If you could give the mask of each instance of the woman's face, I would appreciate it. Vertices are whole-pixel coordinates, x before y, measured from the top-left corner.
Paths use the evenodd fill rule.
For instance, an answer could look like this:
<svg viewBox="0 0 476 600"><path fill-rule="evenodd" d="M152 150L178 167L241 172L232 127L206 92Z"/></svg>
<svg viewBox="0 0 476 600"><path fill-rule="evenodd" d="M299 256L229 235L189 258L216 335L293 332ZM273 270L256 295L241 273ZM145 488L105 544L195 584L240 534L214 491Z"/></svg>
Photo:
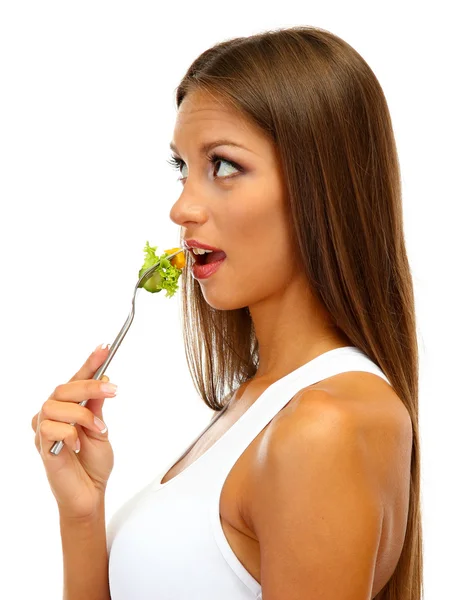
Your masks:
<svg viewBox="0 0 476 600"><path fill-rule="evenodd" d="M294 251L291 245L291 231L286 206L285 191L273 145L262 132L232 108L227 108L204 92L195 91L185 97L178 111L172 144L174 148L173 156L179 159L179 175L183 189L170 212L171 220L182 227L184 240L193 239L225 251L226 257L217 271L207 278L198 280L205 299L215 309L228 310L251 306L272 297L278 299L297 276ZM244 148L222 144L202 154L199 147L217 140L228 140ZM221 160L209 161L212 153L218 154ZM193 256L187 256L188 263L193 265Z"/></svg>

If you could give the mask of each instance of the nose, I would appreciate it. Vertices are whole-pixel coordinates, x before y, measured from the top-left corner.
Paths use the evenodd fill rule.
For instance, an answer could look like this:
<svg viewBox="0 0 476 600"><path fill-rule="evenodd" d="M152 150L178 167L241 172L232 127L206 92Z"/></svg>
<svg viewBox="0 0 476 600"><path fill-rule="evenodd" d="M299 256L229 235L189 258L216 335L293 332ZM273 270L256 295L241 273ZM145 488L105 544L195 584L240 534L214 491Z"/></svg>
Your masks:
<svg viewBox="0 0 476 600"><path fill-rule="evenodd" d="M186 226L191 223L200 224L205 223L208 217L204 204L189 196L183 193L173 205L169 214L170 219L176 224L182 226Z"/></svg>

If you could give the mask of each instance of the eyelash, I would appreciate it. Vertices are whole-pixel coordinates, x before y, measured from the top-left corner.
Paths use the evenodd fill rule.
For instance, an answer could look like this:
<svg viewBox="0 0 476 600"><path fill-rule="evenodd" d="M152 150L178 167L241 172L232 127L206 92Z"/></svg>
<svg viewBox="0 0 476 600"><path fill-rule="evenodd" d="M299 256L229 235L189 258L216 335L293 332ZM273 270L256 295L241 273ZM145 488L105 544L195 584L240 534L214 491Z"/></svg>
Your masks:
<svg viewBox="0 0 476 600"><path fill-rule="evenodd" d="M213 152L206 157L214 166L216 162L225 162L230 165L234 168L239 172L243 172L244 170L241 166L234 162L229 160L218 154ZM167 159L167 163L180 172L181 167L185 164L183 160L176 157L172 155L168 161ZM228 179L236 176L234 174L229 176L223 177L219 177L219 179ZM186 178L182 177L177 180L181 181Z"/></svg>

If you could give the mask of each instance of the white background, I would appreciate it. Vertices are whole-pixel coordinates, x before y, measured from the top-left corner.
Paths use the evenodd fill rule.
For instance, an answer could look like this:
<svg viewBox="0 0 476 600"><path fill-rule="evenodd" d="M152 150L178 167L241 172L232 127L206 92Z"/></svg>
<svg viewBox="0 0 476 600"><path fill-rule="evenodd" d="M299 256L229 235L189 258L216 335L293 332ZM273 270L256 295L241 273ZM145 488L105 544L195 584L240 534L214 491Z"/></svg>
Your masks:
<svg viewBox="0 0 476 600"><path fill-rule="evenodd" d="M426 600L469 597L474 593L475 537L475 415L474 370L475 366L474 217L475 195L474 34L468 2L324 2L260 3L243 0L239 3L67 2L9 0L0 4L0 202L2 410L1 461L1 597L51 599L62 598L62 559L57 508L34 444L31 419L56 386L67 381L99 343L113 341L128 315L146 240L162 249L178 245L179 228L169 220L169 210L181 191L177 173L166 163L175 122L174 90L197 55L218 41L280 27L308 24L324 28L344 38L366 59L382 85L391 111L401 164L407 249L414 277L421 362L420 391ZM138 291L135 320L106 374L119 386L117 398L106 400L104 412L116 458L106 497L107 520L134 492L147 483L205 427L212 413L197 396L187 369L179 319L179 299Z"/></svg>

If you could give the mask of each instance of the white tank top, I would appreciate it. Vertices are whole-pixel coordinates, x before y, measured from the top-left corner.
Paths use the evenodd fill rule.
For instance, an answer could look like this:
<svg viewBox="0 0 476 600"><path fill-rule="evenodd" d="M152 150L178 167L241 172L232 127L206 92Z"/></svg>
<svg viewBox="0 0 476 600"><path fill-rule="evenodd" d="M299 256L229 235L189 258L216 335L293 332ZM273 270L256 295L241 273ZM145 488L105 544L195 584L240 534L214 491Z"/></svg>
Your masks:
<svg viewBox="0 0 476 600"><path fill-rule="evenodd" d="M262 598L260 584L244 567L230 547L221 526L219 512L219 499L224 482L234 464L255 438L275 416L301 389L338 374L351 371L363 371L378 375L390 384L383 372L372 360L356 347L348 346L329 351L316 357L270 385L246 411L208 450L176 476L163 484L161 480L171 467L177 463L222 413L220 411L179 458L175 458L154 480L129 500L114 514L107 526L107 543L109 559L109 577L111 600L257 600Z"/></svg>

